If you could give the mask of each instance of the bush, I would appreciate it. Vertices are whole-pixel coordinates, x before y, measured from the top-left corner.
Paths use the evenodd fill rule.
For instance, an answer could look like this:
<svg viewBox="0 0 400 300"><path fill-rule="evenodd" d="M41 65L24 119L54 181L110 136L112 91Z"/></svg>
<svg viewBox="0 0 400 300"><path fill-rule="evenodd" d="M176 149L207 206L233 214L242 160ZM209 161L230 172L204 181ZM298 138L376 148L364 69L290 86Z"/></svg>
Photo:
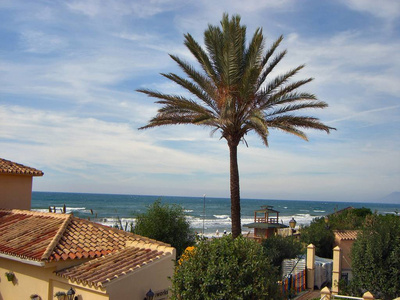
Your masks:
<svg viewBox="0 0 400 300"><path fill-rule="evenodd" d="M279 299L277 285L277 269L271 265L265 254L263 247L259 244L253 241L240 236L234 240L231 235L216 239L200 241L196 247L191 251L185 254L185 259L176 267L176 271L172 281L172 299L178 299L182 300L187 299L193 300L202 299L216 299L223 300L246 299Z"/></svg>
<svg viewBox="0 0 400 300"><path fill-rule="evenodd" d="M190 227L190 223L186 218L183 208L181 206L174 204L175 205L162 204L160 200L156 200L152 205L150 205L146 213L137 215L135 228L133 230L134 233L167 243L176 248L178 259L185 249L185 248L194 244L195 240L195 236Z"/></svg>
<svg viewBox="0 0 400 300"><path fill-rule="evenodd" d="M288 259L295 258L303 252L303 247L301 243L294 237L284 237L277 235L264 240L262 244L268 257L270 258L273 265L280 268L284 259Z"/></svg>
<svg viewBox="0 0 400 300"><path fill-rule="evenodd" d="M363 230L358 236L352 247L352 266L354 277L351 283L352 289L358 291L359 295L363 291L368 290L376 297L380 297L383 299L393 299L400 296L400 220L399 216L391 215L375 215L367 217Z"/></svg>
<svg viewBox="0 0 400 300"><path fill-rule="evenodd" d="M321 257L328 258L332 258L333 254L334 236L332 229L326 224L324 218L316 218L311 222L309 226L301 227L301 241L307 244L313 244L316 248L316 255Z"/></svg>
<svg viewBox="0 0 400 300"><path fill-rule="evenodd" d="M372 215L372 211L368 208L353 208L342 211L329 215L329 221L328 223L331 228L335 230L352 230L361 229L366 217Z"/></svg>
<svg viewBox="0 0 400 300"><path fill-rule="evenodd" d="M316 248L316 255L325 258L332 258L333 254L334 238L333 230L352 230L361 229L367 216L371 216L372 214L371 210L367 208L352 208L329 215L328 222L327 224L324 217L315 218L310 224L309 226L305 226L301 228L301 241L307 244L312 243Z"/></svg>

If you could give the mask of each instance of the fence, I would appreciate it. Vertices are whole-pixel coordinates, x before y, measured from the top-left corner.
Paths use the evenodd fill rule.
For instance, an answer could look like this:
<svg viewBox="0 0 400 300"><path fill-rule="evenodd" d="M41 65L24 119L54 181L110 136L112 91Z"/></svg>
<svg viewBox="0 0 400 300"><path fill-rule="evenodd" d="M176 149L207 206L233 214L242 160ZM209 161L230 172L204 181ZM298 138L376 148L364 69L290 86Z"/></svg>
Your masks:
<svg viewBox="0 0 400 300"><path fill-rule="evenodd" d="M345 296L334 294L333 295L329 289L329 288L326 287L321 290L321 300L327 300L342 299L346 299L353 300L351 299L358 300L373 300L375 299L373 295L369 292L365 292L361 298L357 297L347 296Z"/></svg>
<svg viewBox="0 0 400 300"><path fill-rule="evenodd" d="M285 295L290 295L288 294L294 295L302 291L306 290L306 270L304 270L294 275L290 275L283 280L282 281L282 294Z"/></svg>

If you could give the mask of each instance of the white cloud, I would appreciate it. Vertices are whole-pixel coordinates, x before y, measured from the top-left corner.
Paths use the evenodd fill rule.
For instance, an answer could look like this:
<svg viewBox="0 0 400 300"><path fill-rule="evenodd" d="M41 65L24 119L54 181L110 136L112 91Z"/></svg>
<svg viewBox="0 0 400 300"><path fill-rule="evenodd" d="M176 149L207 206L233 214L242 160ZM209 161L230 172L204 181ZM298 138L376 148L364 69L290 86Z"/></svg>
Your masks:
<svg viewBox="0 0 400 300"><path fill-rule="evenodd" d="M400 16L400 2L391 0L381 0L377 1L373 0L341 0L342 3L352 9L357 11L366 12L374 16L384 19L394 20Z"/></svg>
<svg viewBox="0 0 400 300"><path fill-rule="evenodd" d="M158 110L154 100L134 91L139 87L148 87L169 93L183 93L180 88L160 77L159 72L181 72L167 54L175 54L195 65L194 59L184 47L182 33L190 32L201 44L208 23L218 25L223 12L240 14L250 36L256 28L263 25L268 47L281 31L288 33L280 50L288 48L288 55L277 68L279 74L302 63L308 64L297 78L316 77L304 90L314 92L331 106L327 110L310 112L339 130L328 136L323 133L310 132L310 144L275 131L271 133L269 150L265 148L255 135L248 135L249 149L242 144L238 152L243 195L249 197L307 199L363 197L390 193L399 181L398 129L399 115L399 55L400 42L393 26L391 31L385 32L386 23L394 24L399 14L398 3L384 1L380 11L374 1L350 1L338 8L369 12L362 17L370 21L370 14L377 17L372 28L349 27L345 32L330 28L311 36L307 30L299 31L288 19L301 22L296 1L134 1L73 0L64 4L18 1L0 5L13 16L0 26L0 33L11 39L0 47L0 132L1 156L44 169L45 177L35 181L36 189L65 191L122 192L149 194L201 195L205 192L211 195L228 196L229 186L228 148L224 140L220 141L218 134L210 138L208 129L192 126L177 126L138 131ZM310 24L317 26L314 16L310 16Z"/></svg>
<svg viewBox="0 0 400 300"><path fill-rule="evenodd" d="M172 10L176 8L180 5L179 2L167 0L155 0L117 1L95 0L84 1L80 0L74 0L67 3L68 8L93 18L94 17L102 16L115 17L129 15L136 16L142 18L147 18L163 12Z"/></svg>
<svg viewBox="0 0 400 300"><path fill-rule="evenodd" d="M205 168L209 171L219 173L221 168L218 168L219 162L197 153L184 152L157 145L154 140L148 132L139 131L125 123L106 122L90 118L84 118L72 117L66 114L16 107L0 106L0 120L8 120L1 123L0 138L2 142L3 155L23 157L33 155L48 169L55 169L61 172L72 170L78 176L88 174L84 171L91 165L100 165L105 166L111 170L118 170L118 177L132 176L138 174L190 174L201 171ZM107 174L95 174L96 178Z"/></svg>
<svg viewBox="0 0 400 300"><path fill-rule="evenodd" d="M67 42L59 36L55 35L51 35L38 31L28 30L21 33L21 44L25 52L29 52L43 54L48 54L57 50L64 48L67 44Z"/></svg>

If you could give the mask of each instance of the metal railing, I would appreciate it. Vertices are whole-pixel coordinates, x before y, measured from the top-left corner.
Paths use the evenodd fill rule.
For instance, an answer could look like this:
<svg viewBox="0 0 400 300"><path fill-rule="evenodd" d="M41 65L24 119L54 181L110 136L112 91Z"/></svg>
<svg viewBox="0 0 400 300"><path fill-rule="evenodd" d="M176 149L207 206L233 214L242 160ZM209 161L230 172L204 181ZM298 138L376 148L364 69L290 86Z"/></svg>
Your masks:
<svg viewBox="0 0 400 300"><path fill-rule="evenodd" d="M258 223L271 223L273 224L278 223L278 218L273 218L257 217L259 218L255 218L255 222Z"/></svg>

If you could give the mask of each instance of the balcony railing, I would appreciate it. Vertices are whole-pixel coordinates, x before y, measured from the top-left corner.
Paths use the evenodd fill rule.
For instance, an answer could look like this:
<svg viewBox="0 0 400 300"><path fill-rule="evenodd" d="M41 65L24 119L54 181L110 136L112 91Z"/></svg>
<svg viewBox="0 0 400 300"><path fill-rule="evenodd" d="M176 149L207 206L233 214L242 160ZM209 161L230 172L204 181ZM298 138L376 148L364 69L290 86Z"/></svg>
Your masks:
<svg viewBox="0 0 400 300"><path fill-rule="evenodd" d="M267 218L263 217L261 218L255 218L255 222L258 223L267 223L271 224L278 223L278 218Z"/></svg>

